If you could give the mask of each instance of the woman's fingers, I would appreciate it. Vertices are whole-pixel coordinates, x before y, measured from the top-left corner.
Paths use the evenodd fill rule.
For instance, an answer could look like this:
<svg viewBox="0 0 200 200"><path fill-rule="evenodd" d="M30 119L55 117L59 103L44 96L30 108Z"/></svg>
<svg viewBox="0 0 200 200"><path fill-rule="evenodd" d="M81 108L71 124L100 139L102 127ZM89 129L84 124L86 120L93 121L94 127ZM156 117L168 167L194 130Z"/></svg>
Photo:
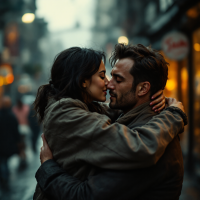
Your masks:
<svg viewBox="0 0 200 200"><path fill-rule="evenodd" d="M159 103L163 101L165 98L164 94L161 94L161 95L151 102L150 105L154 105Z"/></svg>
<svg viewBox="0 0 200 200"><path fill-rule="evenodd" d="M165 108L165 104L163 105L159 108L154 111L160 113L161 110Z"/></svg>
<svg viewBox="0 0 200 200"><path fill-rule="evenodd" d="M151 99L154 99L159 96L163 93L163 90L160 90L152 96Z"/></svg>
<svg viewBox="0 0 200 200"><path fill-rule="evenodd" d="M163 100L158 101L158 103L155 103L157 104L153 106L152 110L154 110L158 108L159 108L164 105L165 107L165 99L161 99Z"/></svg>
<svg viewBox="0 0 200 200"><path fill-rule="evenodd" d="M154 105L159 103L163 101L164 99L165 101L165 97L162 95L160 96L156 99L150 103L150 105Z"/></svg>

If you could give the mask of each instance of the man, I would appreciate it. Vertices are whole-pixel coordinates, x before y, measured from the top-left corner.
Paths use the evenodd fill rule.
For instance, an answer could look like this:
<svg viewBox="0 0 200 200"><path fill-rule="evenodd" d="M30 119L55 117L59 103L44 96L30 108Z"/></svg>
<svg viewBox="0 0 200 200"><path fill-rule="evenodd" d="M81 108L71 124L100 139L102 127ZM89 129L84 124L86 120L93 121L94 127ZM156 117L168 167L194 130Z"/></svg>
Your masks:
<svg viewBox="0 0 200 200"><path fill-rule="evenodd" d="M4 190L8 189L9 179L9 175L8 160L13 154L18 153L19 153L18 146L20 143L20 135L18 129L18 122L11 110L11 100L9 97L5 96L2 99L1 104L2 106L0 110L0 188L1 186Z"/></svg>
<svg viewBox="0 0 200 200"><path fill-rule="evenodd" d="M123 171L99 169L98 173L89 177L86 181L81 181L69 175L63 170L52 160L47 160L53 158L51 154L48 150L48 147L44 140L44 147L48 152L42 150L41 155L41 160L43 164L36 174L36 178L42 190L45 192L49 199L93 199L146 199L178 199L181 191L183 178L183 161L178 136L176 136L165 150L165 152L158 162L153 166L146 168L141 168ZM146 124L155 114L149 106L150 96L160 89L164 89L167 80L168 72L167 64L161 54L150 48L147 48L142 45L133 46L129 45L117 44L111 59L111 64L114 65L111 75L113 76L108 86L111 97L110 107L114 109L122 109L123 115L118 118L117 122L125 125L132 129ZM183 110L182 104L174 100L169 101L170 106L164 112L172 112L174 116L183 116L186 125L186 118L184 114L178 107ZM145 133L140 133L140 137L149 140L151 135L145 136ZM150 155L144 162L148 162L151 157ZM163 144L164 140L161 139L158 143ZM151 133L153 125L149 129ZM153 147L156 144L148 144ZM170 125L174 122L169 121ZM134 149L134 144L132 144Z"/></svg>

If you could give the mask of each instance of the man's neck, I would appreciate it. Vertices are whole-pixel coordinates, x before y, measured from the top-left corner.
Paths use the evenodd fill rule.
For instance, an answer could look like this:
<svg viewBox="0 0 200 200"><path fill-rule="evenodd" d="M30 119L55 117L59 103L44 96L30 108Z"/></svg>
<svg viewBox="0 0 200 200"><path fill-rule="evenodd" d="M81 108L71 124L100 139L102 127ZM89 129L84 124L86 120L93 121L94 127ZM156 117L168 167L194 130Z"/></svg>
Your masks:
<svg viewBox="0 0 200 200"><path fill-rule="evenodd" d="M135 105L130 109L124 110L122 110L124 114L125 114L131 110L149 101L149 97L147 98L139 99Z"/></svg>

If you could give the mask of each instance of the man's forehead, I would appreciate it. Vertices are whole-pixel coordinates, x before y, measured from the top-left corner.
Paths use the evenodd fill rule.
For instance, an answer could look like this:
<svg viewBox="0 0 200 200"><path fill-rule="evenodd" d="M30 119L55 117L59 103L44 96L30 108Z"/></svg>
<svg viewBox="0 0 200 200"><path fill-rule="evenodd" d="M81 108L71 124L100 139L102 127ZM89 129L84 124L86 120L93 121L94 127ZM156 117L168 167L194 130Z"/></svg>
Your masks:
<svg viewBox="0 0 200 200"><path fill-rule="evenodd" d="M131 68L133 67L134 61L132 59L128 58L123 58L125 59L121 59L117 60L117 63L116 61L115 65L112 70L112 73L129 73Z"/></svg>

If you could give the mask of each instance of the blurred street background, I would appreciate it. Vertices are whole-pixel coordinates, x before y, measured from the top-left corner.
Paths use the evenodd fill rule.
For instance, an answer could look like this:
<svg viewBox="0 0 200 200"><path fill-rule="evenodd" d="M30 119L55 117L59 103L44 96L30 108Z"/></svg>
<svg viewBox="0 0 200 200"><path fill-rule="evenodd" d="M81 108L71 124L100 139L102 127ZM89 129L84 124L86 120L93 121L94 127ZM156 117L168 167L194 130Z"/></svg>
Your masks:
<svg viewBox="0 0 200 200"><path fill-rule="evenodd" d="M0 172L0 200L27 200L32 199L36 184L35 173L40 165L39 151L42 144L40 136L42 129L34 116L32 105L39 86L49 81L50 68L56 54L63 50L72 46L90 47L105 51L107 56L107 76L110 76L111 67L108 61L115 44L119 43L151 45L155 49L161 51L169 63L169 78L165 90L165 96L175 98L182 102L189 117L189 123L181 137L181 143L184 160L185 173L182 194L179 200L200 200L200 194L200 22L200 0L0 0Z"/></svg>

